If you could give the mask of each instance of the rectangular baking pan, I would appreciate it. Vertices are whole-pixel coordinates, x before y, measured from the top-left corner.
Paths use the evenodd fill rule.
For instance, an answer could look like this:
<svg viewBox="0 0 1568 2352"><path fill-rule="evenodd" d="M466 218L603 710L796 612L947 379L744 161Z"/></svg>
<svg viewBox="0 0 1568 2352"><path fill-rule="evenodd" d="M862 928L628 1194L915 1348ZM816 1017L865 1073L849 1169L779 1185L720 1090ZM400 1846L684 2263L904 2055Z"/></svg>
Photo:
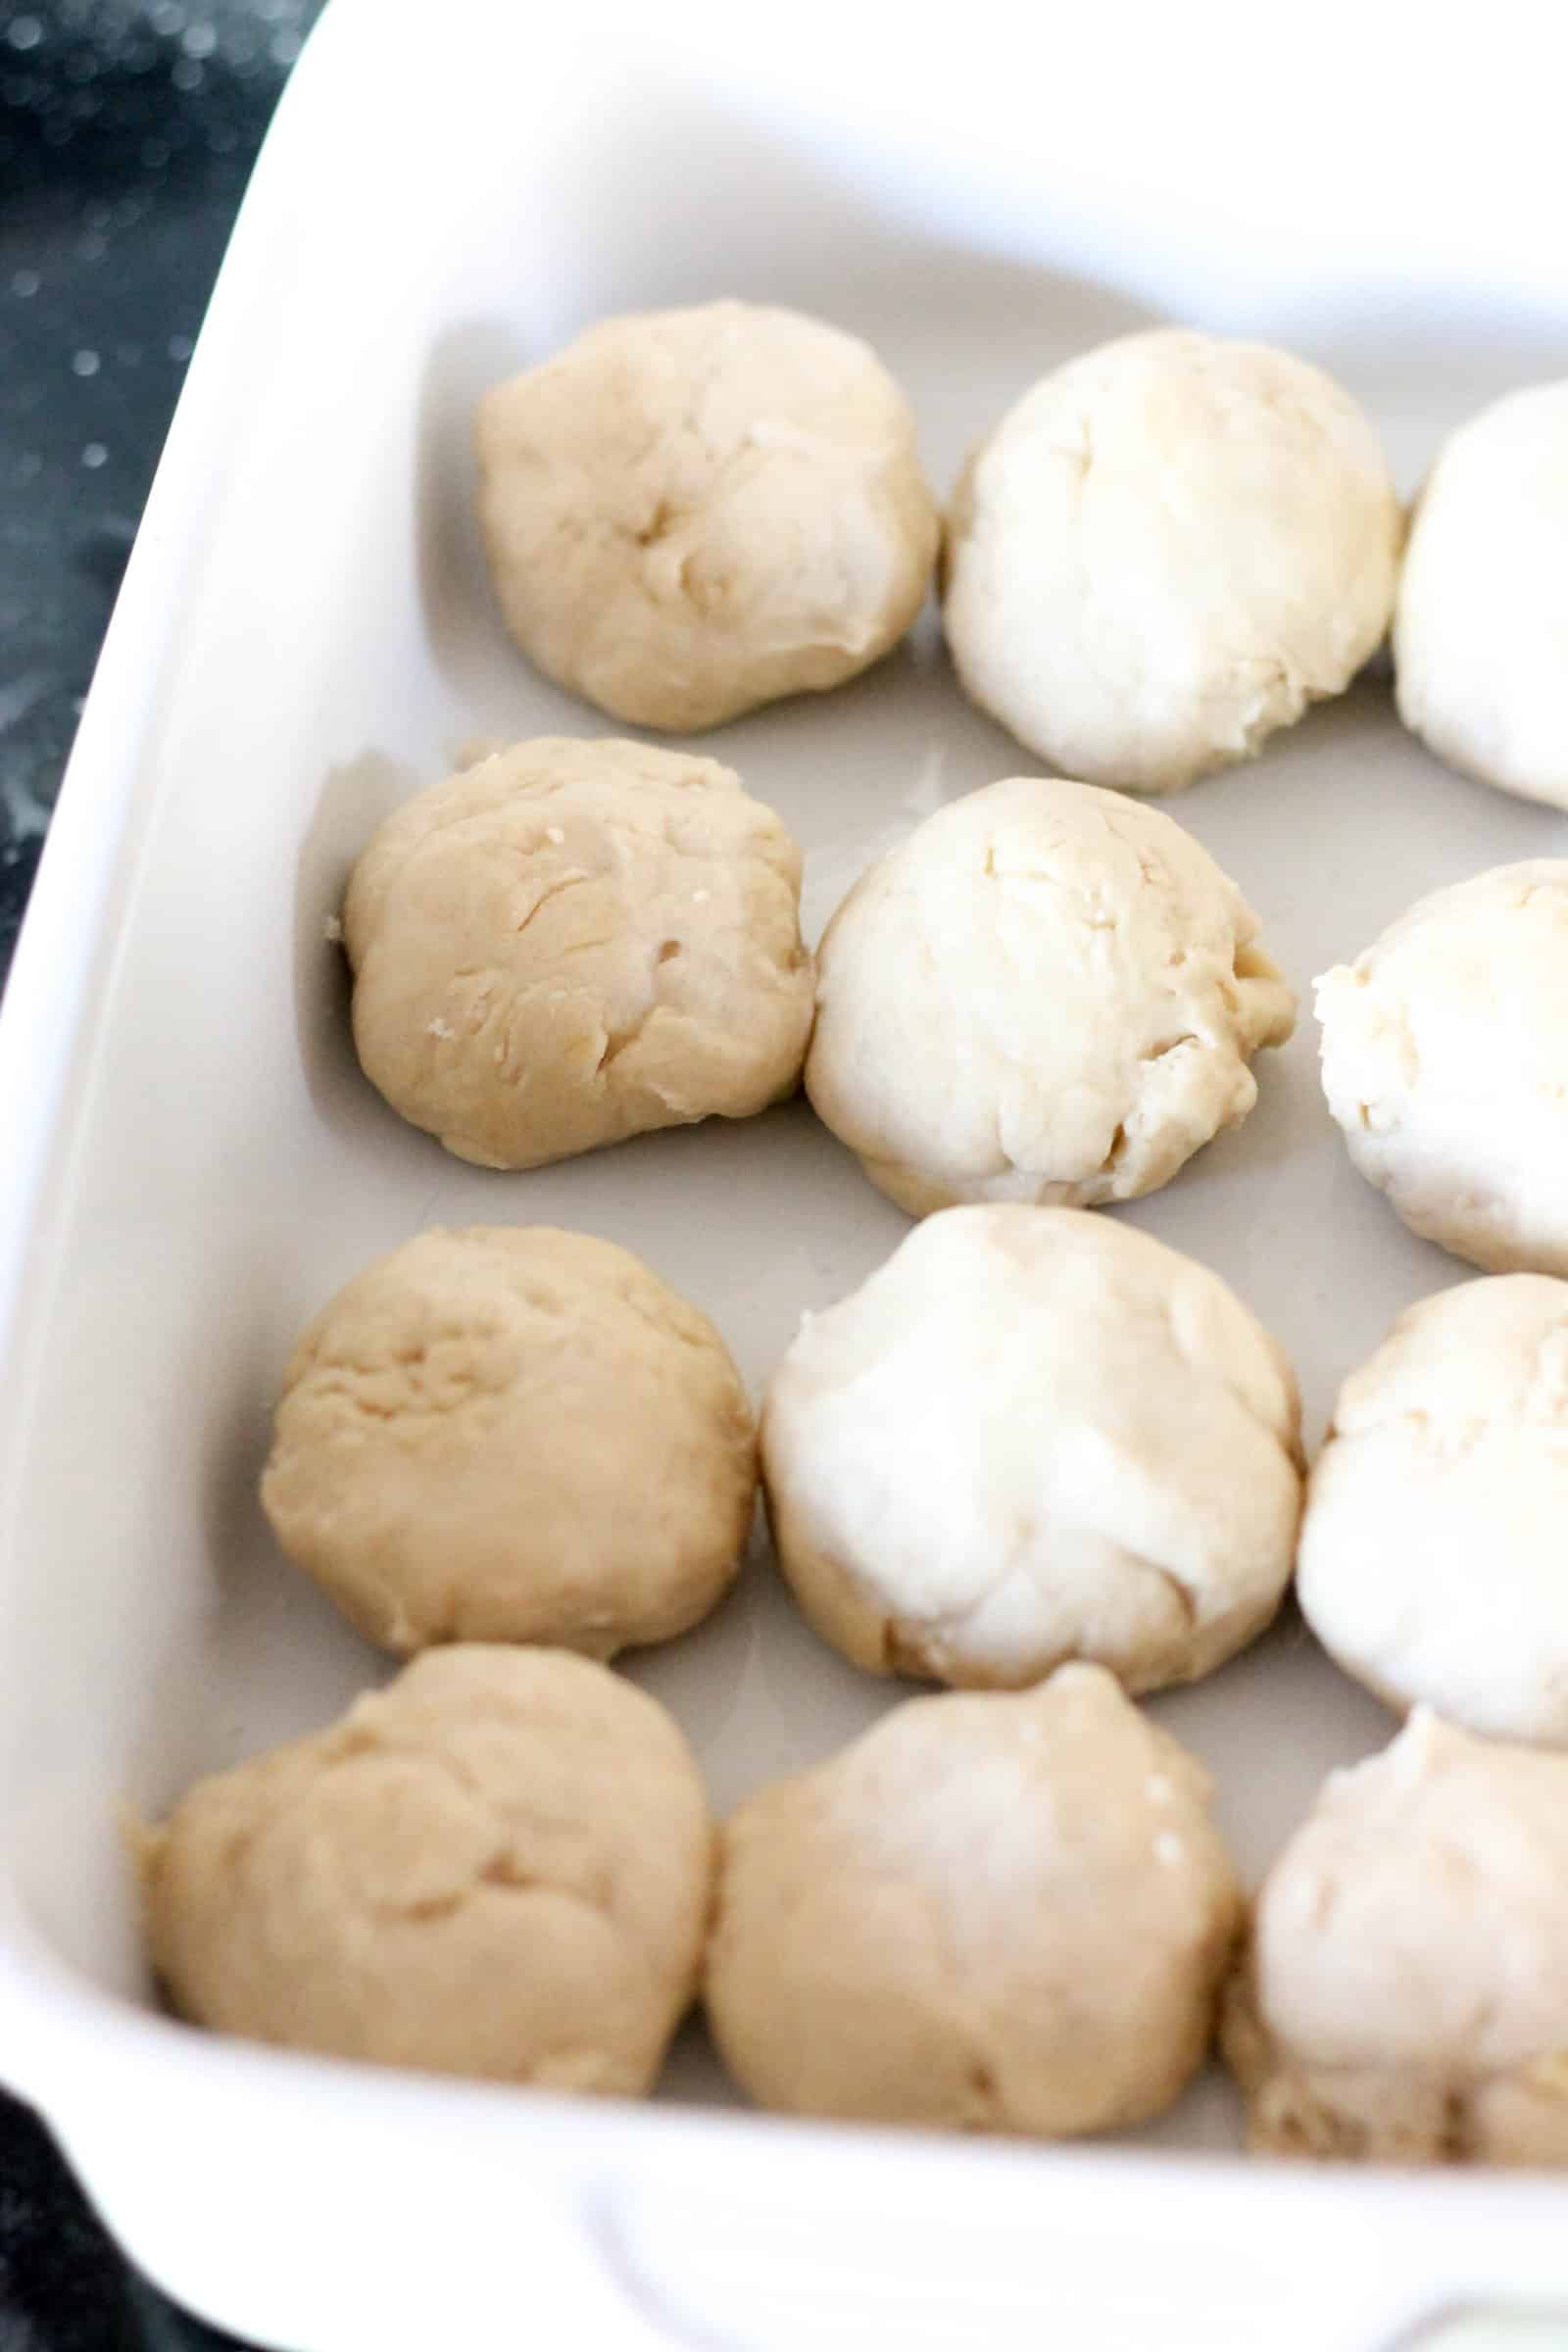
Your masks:
<svg viewBox="0 0 1568 2352"><path fill-rule="evenodd" d="M273 1553L254 1498L273 1391L296 1327L359 1263L431 1222L564 1221L631 1245L712 1313L760 1387L804 1310L843 1295L906 1230L799 1102L748 1124L672 1133L522 1178L466 1169L394 1119L355 1070L330 921L351 859L380 816L478 736L614 731L527 671L489 606L470 516L469 411L477 391L605 313L731 293L796 304L867 335L909 388L939 484L1010 396L1074 350L1166 315L1284 342L1337 370L1378 416L1409 488L1446 427L1501 389L1568 369L1553 74L1518 70L1526 12L1489 11L1485 48L1445 47L1434 17L1328 6L1289 33L1255 9L1032 13L973 4L935 30L884 8L517 10L498 0L333 0L289 89L234 236L86 710L0 1025L0 2073L43 2108L131 2255L189 2305L286 2352L536 2344L1179 2346L1217 2352L1374 2352L1477 2300L1568 2301L1563 2189L1532 2178L1400 2177L1248 2164L1228 2087L1211 2074L1144 2144L1046 2147L792 2126L734 2110L697 2029L682 2036L661 2101L641 2110L387 2075L217 2041L159 2015L143 1970L116 1807L161 1810L191 1776L321 1722L387 1669ZM1563 820L1447 775L1399 733L1378 676L1176 807L1242 885L1296 984L1360 948L1416 894L1495 861L1564 850ZM1462 1271L1405 1234L1348 1168L1319 1100L1306 1011L1296 1041L1263 1064L1257 1112L1130 1217L1219 1268L1291 1348L1315 1439L1335 1385L1403 1304ZM929 613L909 646L850 689L768 710L709 740L806 841L811 934L863 860L947 798L1032 763L956 694ZM721 1805L852 1737L893 1694L824 1653L781 1597L760 1542L736 1594L705 1629L630 1668L681 1713ZM1224 1825L1253 1876L1303 1813L1325 1769L1377 1747L1392 1727L1286 1620L1252 1654L1154 1711L1213 1764Z"/></svg>

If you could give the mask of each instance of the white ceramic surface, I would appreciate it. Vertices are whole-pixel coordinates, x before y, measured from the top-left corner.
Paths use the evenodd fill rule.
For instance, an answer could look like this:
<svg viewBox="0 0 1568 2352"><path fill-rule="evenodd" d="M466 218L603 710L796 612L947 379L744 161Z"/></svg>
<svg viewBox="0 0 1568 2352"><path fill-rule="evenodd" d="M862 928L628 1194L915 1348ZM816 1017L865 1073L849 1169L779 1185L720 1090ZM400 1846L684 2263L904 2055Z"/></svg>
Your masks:
<svg viewBox="0 0 1568 2352"><path fill-rule="evenodd" d="M1297 34L1229 5L1071 21L972 5L939 34L882 8L808 6L744 26L705 0L595 11L592 32L492 0L335 0L289 92L235 238L94 687L0 1026L8 1145L0 1226L0 2072L46 2109L130 2250L174 2291L233 2328L298 2352L502 2344L1061 2344L1368 2352L1424 2313L1487 2288L1568 2292L1562 2193L1539 2182L1304 2174L1239 2163L1230 2094L1210 2076L1153 2136L1161 2151L1017 2148L810 2130L703 2111L725 2094L697 2030L682 2037L662 2109L633 2112L374 2075L220 2044L165 2022L149 2006L114 1809L162 1807L190 1776L322 1720L387 1669L273 1553L254 1498L273 1387L297 1325L364 1259L432 1221L564 1221L631 1245L713 1314L759 1387L799 1317L855 1285L906 1229L802 1103L517 1178L467 1170L393 1118L356 1072L329 920L351 858L378 817L476 736L614 730L529 674L490 610L469 514L468 413L476 391L605 312L731 292L806 306L869 336L910 390L939 483L1008 398L1058 358L1165 314L1285 341L1339 371L1381 420L1408 488L1446 427L1496 391L1568 369L1550 61L1509 73L1526 10L1493 9L1484 53L1409 40L1415 13L1328 7ZM1337 1381L1403 1304L1465 1271L1408 1236L1349 1169L1318 1096L1308 983L1423 891L1505 858L1568 852L1568 822L1447 775L1400 733L1376 677L1173 808L1243 884L1304 1003L1297 1041L1261 1062L1257 1112L1131 1217L1218 1267L1290 1346L1315 1439ZM807 842L811 930L869 855L948 798L1031 763L958 696L929 612L909 645L851 689L777 708L706 739ZM785 1602L760 1541L739 1590L706 1628L628 1669L677 1708L720 1804L835 1747L898 1694L827 1655ZM1288 1621L1216 1679L1154 1709L1212 1762L1223 1822L1254 1875L1306 1808L1324 1769L1377 1746L1392 1727Z"/></svg>

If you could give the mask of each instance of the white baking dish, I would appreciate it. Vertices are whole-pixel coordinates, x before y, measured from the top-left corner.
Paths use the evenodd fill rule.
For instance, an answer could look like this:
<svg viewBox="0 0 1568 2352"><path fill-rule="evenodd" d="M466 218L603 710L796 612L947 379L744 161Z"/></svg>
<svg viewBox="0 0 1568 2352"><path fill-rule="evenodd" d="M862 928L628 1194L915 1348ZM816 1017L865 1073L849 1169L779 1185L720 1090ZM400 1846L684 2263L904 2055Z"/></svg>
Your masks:
<svg viewBox="0 0 1568 2352"><path fill-rule="evenodd" d="M359 1262L430 1221L564 1220L629 1242L713 1313L760 1384L804 1309L841 1295L905 1230L800 1104L744 1127L672 1133L527 1178L468 1171L394 1120L356 1074L326 925L350 858L376 818L474 734L610 730L530 675L497 629L468 523L467 412L476 389L605 311L733 292L795 302L867 333L910 387L939 480L1005 399L1054 360L1160 310L1283 340L1331 365L1372 405L1410 482L1444 427L1497 389L1568 368L1550 61L1504 67L1525 12L1491 9L1484 57L1431 50L1431 15L1330 8L1275 36L1267 10L1011 14L972 2L938 30L882 8L518 10L500 0L335 0L286 98L226 264L88 707L0 1025L0 2072L44 2108L128 2249L173 2292L233 2328L298 2352L524 2344L980 2345L1372 2352L1431 2314L1489 2292L1568 2301L1568 2202L1547 2181L1307 2173L1243 2163L1226 2086L1211 2078L1145 2149L1006 2145L799 2128L732 2113L694 2030L655 2108L566 2102L304 2061L202 2037L158 2016L140 1964L115 1806L162 1807L190 1776L324 1718L384 1668L272 1553L253 1499L272 1387L296 1325ZM1365 941L1417 892L1494 861L1568 848L1562 820L1447 776L1400 736L1376 682L1182 801L1178 812L1239 877L1298 984ZM1401 1304L1460 1271L1406 1236L1348 1169L1317 1096L1308 1019L1247 1122L1133 1216L1220 1267L1292 1347L1315 1434L1334 1384ZM854 688L758 716L713 740L807 839L813 925L869 851L945 798L1029 763L956 696L928 619L913 645ZM839 1743L893 1695L824 1653L776 1593L763 1552L711 1625L631 1670L677 1706L720 1802ZM1323 1769L1377 1745L1391 1727L1289 1624L1209 1685L1156 1708L1213 1761L1225 1823L1254 1873L1304 1810Z"/></svg>

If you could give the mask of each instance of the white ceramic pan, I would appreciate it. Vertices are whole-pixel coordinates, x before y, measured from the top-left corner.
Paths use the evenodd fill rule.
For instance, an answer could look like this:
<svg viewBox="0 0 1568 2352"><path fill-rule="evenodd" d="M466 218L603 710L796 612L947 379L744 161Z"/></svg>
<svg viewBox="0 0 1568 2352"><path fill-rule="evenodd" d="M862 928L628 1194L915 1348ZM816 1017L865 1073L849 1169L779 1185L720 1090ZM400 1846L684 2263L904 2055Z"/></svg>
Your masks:
<svg viewBox="0 0 1568 2352"><path fill-rule="evenodd" d="M801 1103L746 1125L675 1132L524 1178L466 1170L393 1117L355 1070L327 917L367 831L473 735L614 731L530 675L491 612L469 517L468 412L477 390L605 312L729 293L793 302L868 335L911 391L939 481L1006 400L1054 360L1156 315L1260 333L1330 365L1372 407L1411 486L1444 428L1498 390L1568 368L1568 304L1551 19L1494 6L1461 51L1435 10L1217 8L917 12L853 6L524 9L497 0L334 0L287 94L225 266L88 706L0 1024L0 2072L45 2110L128 2250L173 2292L233 2328L295 2352L428 2352L431 2346L1062 2346L1065 2352L1373 2352L1476 2298L1568 2305L1568 2192L1546 2180L1311 2172L1244 2162L1227 2087L1206 2080L1147 2147L1007 2145L793 2127L732 2111L695 2029L651 2108L576 2103L299 2060L202 2036L158 2015L140 1959L116 1805L161 1809L192 1775L325 1719L386 1669L273 1553L254 1499L272 1391L297 1325L360 1262L432 1221L565 1221L630 1244L711 1312L760 1385L805 1309L842 1295L906 1229ZM1499 860L1568 849L1562 820L1447 775L1401 735L1375 680L1180 802L1178 812L1239 879L1297 984L1362 945L1415 894ZM1461 1271L1406 1235L1349 1169L1317 1094L1308 1017L1247 1122L1132 1217L1218 1267L1290 1346L1316 1434L1334 1385L1402 1304ZM954 688L929 614L911 645L853 688L767 711L710 740L807 841L812 929L869 852L949 797L1030 765ZM760 1544L739 1591L707 1628L631 1669L681 1713L719 1803L840 1743L892 1696L823 1651L781 1598ZM1325 1768L1379 1745L1393 1727L1286 1622L1253 1654L1155 1711L1213 1763L1224 1824L1254 1874L1304 1811Z"/></svg>

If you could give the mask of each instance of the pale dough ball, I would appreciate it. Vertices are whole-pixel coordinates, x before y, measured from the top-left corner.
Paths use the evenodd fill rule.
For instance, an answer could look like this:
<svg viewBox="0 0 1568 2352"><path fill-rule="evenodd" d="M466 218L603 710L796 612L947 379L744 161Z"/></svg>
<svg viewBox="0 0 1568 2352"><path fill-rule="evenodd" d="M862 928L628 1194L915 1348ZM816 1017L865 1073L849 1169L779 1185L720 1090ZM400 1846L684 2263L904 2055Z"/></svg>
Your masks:
<svg viewBox="0 0 1568 2352"><path fill-rule="evenodd" d="M1491 406L1452 436L1443 448L1417 505L1399 585L1394 635L1398 713L1441 759L1462 771L1529 799L1568 808L1568 380L1518 392Z"/></svg>
<svg viewBox="0 0 1568 2352"><path fill-rule="evenodd" d="M1257 1899L1250 1950L1227 2002L1224 2050L1247 2094L1250 2145L1262 2153L1399 2163L1476 2161L1492 2164L1568 2165L1568 1757L1490 1743L1418 1710L1386 1752L1329 1779L1310 1816L1272 1869Z"/></svg>
<svg viewBox="0 0 1568 2352"><path fill-rule="evenodd" d="M733 1579L752 1519L756 1479L755 1426L743 1382L710 1322L625 1250L587 1235L542 1227L429 1230L358 1274L306 1329L285 1373L261 1497L283 1552L318 1580L363 1634L398 1653L452 1641L557 1642L598 1657L677 1635L708 1614Z"/></svg>
<svg viewBox="0 0 1568 2352"><path fill-rule="evenodd" d="M949 804L862 875L835 913L818 950L817 1021L807 1064L806 1087L818 1115L859 1157L871 1182L912 1215L961 1201L1027 1201L1090 1206L1138 1197L1169 1181L1197 1150L1250 1111L1258 1091L1248 1061L1259 1048L1283 1043L1294 1029L1295 994L1256 944L1257 918L1204 849L1166 815L1077 782L1013 777Z"/></svg>
<svg viewBox="0 0 1568 2352"><path fill-rule="evenodd" d="M1328 375L1282 351L1181 329L1133 334L1090 352L1042 379L1010 410L969 462L949 514L945 624L955 663L968 694L1032 751L1064 772L1139 792L1169 792L1250 754L1318 699L1340 693L1384 638L1392 609L1401 533L1401 514L1385 457L1367 417Z"/></svg>
<svg viewBox="0 0 1568 2352"><path fill-rule="evenodd" d="M1297 1572L1299 1605L1321 1642L1344 1668L1396 1709L1421 1700L1479 1733L1568 1744L1568 1282L1522 1274L1469 1281L1407 1309L1371 1358L1345 1382L1309 1487Z"/></svg>
<svg viewBox="0 0 1568 2352"><path fill-rule="evenodd" d="M477 411L478 509L494 585L514 638L546 676L626 722L683 732L709 727L784 695L838 686L883 656L908 628L923 599L937 551L940 518L919 466L912 414L898 387L866 344L822 322L785 310L727 301L610 319L586 331L550 360L489 392Z"/></svg>
<svg viewBox="0 0 1568 2352"><path fill-rule="evenodd" d="M1072 1657L1103 1663L1134 1692L1200 1678L1233 1654L1271 1619L1289 1581L1300 1500L1298 1396L1283 1349L1216 1275L1132 1227L1073 1210L956 1208L929 1219L847 1300L805 1319L769 1387L761 1424L764 1486L779 1560L806 1613L821 1636L864 1668L964 1685L1023 1687Z"/></svg>
<svg viewBox="0 0 1568 2352"><path fill-rule="evenodd" d="M774 812L743 792L734 773L710 760L629 743L545 739L516 745L416 796L383 824L359 859L348 888L341 927L355 977L352 1026L363 1069L395 1109L461 1158L488 1167L527 1168L671 1124L754 1114L796 1088L811 1024L813 971L798 931L802 854Z"/></svg>
<svg viewBox="0 0 1568 2352"><path fill-rule="evenodd" d="M1323 1089L1356 1167L1414 1232L1492 1272L1520 1268L1568 1273L1568 862L1542 859L1492 870L1421 900L1349 966L1337 966L1316 982Z"/></svg>
<svg viewBox="0 0 1568 2352"><path fill-rule="evenodd" d="M1168 2107L1201 2062L1242 1912L1236 1877L1206 1809L1210 1784L1199 1763L1131 1705L1102 1670L1071 1665L1027 1693L908 1700L825 1765L761 1790L722 1830L717 1909L707 1960L706 2003L721 2055L738 2082L761 2106L820 2116L1059 2135L1135 2123Z"/></svg>
<svg viewBox="0 0 1568 2352"><path fill-rule="evenodd" d="M384 1692L360 1698L335 1725L196 1783L163 1827L138 1838L150 1957L176 2009L198 2024L249 2038L353 2058L554 2088L630 2094L647 2091L697 1984L712 1883L712 1834L699 1771L674 1722L654 1700L600 1666L560 1651L469 1646L433 1653L409 1666Z"/></svg>

